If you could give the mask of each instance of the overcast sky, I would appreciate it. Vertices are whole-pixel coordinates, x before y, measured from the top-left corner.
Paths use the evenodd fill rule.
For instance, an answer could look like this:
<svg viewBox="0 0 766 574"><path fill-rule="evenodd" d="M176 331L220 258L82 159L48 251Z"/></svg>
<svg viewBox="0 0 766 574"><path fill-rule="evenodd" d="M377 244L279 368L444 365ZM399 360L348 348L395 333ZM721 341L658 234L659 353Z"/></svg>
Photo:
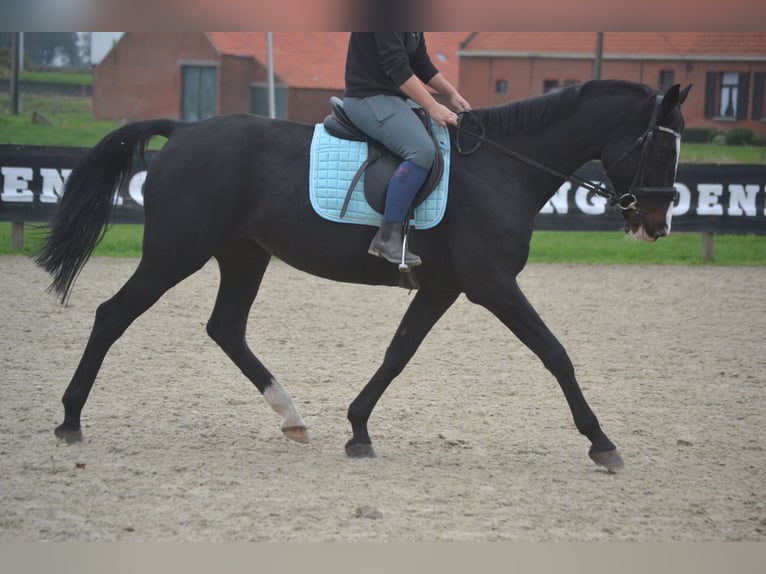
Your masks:
<svg viewBox="0 0 766 574"><path fill-rule="evenodd" d="M124 32L92 32L91 47L91 63L96 64L100 62L111 48L114 42L116 42Z"/></svg>

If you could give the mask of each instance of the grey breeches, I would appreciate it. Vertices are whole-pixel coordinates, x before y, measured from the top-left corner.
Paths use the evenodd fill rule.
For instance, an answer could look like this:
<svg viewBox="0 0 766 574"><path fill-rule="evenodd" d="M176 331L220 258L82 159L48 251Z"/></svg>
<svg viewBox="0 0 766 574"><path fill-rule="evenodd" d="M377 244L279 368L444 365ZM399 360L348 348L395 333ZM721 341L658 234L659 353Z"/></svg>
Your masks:
<svg viewBox="0 0 766 574"><path fill-rule="evenodd" d="M370 137L379 141L395 154L427 170L431 167L434 159L435 147L427 131L406 100L395 96L379 95L366 98L344 98L344 110L357 127Z"/></svg>

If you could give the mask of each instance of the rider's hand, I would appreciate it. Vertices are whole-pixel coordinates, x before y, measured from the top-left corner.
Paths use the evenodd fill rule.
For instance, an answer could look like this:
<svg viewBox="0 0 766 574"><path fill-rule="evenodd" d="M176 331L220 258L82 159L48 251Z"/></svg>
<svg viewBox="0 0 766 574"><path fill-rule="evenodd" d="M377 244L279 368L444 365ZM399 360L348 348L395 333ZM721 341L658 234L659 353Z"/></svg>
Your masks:
<svg viewBox="0 0 766 574"><path fill-rule="evenodd" d="M437 102L435 102L427 111L434 121L444 128L448 124L457 127L458 118L457 114L445 106Z"/></svg>
<svg viewBox="0 0 766 574"><path fill-rule="evenodd" d="M450 98L450 105L452 109L458 112L462 112L470 110L471 108L470 104L458 93L454 93Z"/></svg>

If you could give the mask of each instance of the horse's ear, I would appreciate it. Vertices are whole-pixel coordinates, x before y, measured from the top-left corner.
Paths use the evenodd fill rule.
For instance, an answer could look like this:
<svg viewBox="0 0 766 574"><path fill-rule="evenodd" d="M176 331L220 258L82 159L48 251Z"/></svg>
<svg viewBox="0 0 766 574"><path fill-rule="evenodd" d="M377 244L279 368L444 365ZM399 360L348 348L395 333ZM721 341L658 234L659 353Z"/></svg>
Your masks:
<svg viewBox="0 0 766 574"><path fill-rule="evenodd" d="M681 91L680 84L673 84L663 96L662 107L663 116L667 116L677 106L679 106L684 103L688 95L691 85L689 85Z"/></svg>
<svg viewBox="0 0 766 574"><path fill-rule="evenodd" d="M688 84L684 89L680 91L679 98L679 106L683 104L686 100L689 92L692 86L692 84Z"/></svg>

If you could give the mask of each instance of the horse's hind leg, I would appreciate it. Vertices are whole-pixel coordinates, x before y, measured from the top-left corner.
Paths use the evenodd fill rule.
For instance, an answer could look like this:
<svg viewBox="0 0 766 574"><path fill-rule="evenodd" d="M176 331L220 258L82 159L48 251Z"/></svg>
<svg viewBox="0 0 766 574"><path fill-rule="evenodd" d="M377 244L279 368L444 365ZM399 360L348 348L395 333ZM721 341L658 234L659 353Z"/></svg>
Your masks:
<svg viewBox="0 0 766 574"><path fill-rule="evenodd" d="M105 357L112 344L120 337L134 320L153 305L166 291L199 268L198 266L187 270L173 269L166 265L151 265L144 257L132 276L113 297L99 306L96 312L93 328L79 364L62 398L65 411L65 418L63 423L55 429L56 436L69 442L75 442L82 439L81 426L81 413Z"/></svg>
<svg viewBox="0 0 766 574"><path fill-rule="evenodd" d="M289 438L298 442L308 443L308 436L305 423L295 406L291 395L272 375L251 351L246 342L246 331L248 315L271 255L254 243L242 241L229 243L219 249L215 255L220 268L221 280L215 306L207 327L207 332L260 391L271 408L283 417L282 432Z"/></svg>

